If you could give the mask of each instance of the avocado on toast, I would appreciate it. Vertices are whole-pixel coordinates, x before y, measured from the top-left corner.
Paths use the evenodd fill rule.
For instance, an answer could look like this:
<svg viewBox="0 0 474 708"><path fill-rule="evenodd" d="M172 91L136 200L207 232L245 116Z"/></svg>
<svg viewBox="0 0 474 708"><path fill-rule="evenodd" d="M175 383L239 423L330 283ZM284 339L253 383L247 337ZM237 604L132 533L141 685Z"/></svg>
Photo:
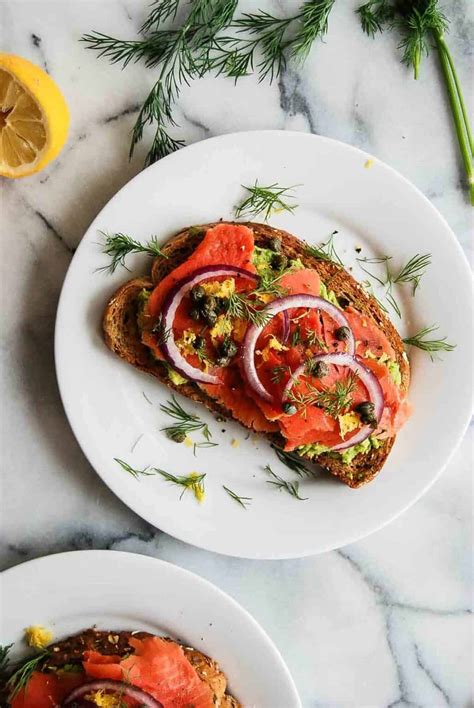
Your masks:
<svg viewBox="0 0 474 708"><path fill-rule="evenodd" d="M409 365L400 336L375 299L339 264L312 256L305 242L286 232L261 223L212 223L183 229L162 247L163 256L154 260L149 277L131 279L117 290L107 304L103 318L103 327L106 344L114 352L138 369L155 377L168 387L205 406L214 413L238 421L247 428L266 436L272 443L324 468L351 487L356 488L372 480L384 465L399 429L408 415ZM194 268L202 268L204 254L214 265L221 258L223 265L232 264L231 244L237 243L240 233L249 252L247 260L237 262L246 269L253 271L257 280L263 275L278 287L255 289L254 310L268 308L287 293L318 296L338 311L348 327L335 326L331 314L305 308L304 304L288 311L285 337L275 328L267 335L265 326L271 327L271 321L262 322L255 358L258 373L272 390L274 402L263 401L241 363L246 341L240 318L232 318L226 311L217 318L222 325L221 331L193 311L184 314L176 335L182 356L196 361L194 343L210 332L212 355L199 359L203 371L223 371L228 385L226 389L176 374L175 360L162 355L163 333L159 331L161 313L149 311L156 291L160 302L183 282L183 264L189 264L188 272L194 273L192 260L198 252ZM326 366L337 361L331 354L344 355L349 349L347 328L354 343L353 357L362 371L372 378L380 391L378 403L380 410L377 420L371 419L375 405L357 376L341 378L344 366ZM224 276L212 278L212 267L205 283L205 293L216 293L222 302L228 294L218 286ZM259 414L252 416L233 405L232 390L241 399L246 396ZM219 365L223 339L236 343L234 358ZM295 372L303 377L303 388L294 380ZM279 370L283 372L283 380L274 385ZM188 315L197 318L195 331ZM308 283L300 284L306 273ZM216 255L217 242L222 256ZM301 340L302 329L308 339ZM361 441L350 446L351 439Z"/></svg>

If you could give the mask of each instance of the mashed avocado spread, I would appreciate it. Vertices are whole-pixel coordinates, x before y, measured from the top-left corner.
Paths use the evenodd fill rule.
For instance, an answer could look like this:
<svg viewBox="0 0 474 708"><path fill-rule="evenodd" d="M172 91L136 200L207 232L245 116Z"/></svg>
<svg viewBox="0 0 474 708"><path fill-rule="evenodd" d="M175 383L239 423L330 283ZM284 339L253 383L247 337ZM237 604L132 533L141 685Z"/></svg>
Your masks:
<svg viewBox="0 0 474 708"><path fill-rule="evenodd" d="M341 452L337 452L333 453L329 447L319 443L308 444L297 448L296 452L300 455L312 459L326 452L330 452L332 455L336 455L340 457L344 464L350 464L355 457L360 454L369 452L372 449L378 449L383 443L374 436L370 436L370 437L358 444L348 448Z"/></svg>

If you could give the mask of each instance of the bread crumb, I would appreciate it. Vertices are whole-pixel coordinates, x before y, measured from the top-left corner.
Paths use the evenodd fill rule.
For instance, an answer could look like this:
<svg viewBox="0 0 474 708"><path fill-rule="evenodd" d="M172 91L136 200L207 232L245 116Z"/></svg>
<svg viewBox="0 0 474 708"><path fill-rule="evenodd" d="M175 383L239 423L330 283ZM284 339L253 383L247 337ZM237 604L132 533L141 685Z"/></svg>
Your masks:
<svg viewBox="0 0 474 708"><path fill-rule="evenodd" d="M231 442L231 446L234 448L238 448L240 445L240 441L234 438L233 438Z"/></svg>
<svg viewBox="0 0 474 708"><path fill-rule="evenodd" d="M365 162L364 166L366 169L370 169L373 165L374 164L374 160L373 159L369 159Z"/></svg>

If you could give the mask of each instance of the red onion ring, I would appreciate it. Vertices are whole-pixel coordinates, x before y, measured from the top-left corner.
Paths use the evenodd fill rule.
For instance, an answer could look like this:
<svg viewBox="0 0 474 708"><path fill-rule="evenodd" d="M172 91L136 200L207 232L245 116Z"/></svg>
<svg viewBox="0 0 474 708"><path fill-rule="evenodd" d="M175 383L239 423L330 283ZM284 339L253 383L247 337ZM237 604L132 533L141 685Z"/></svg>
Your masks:
<svg viewBox="0 0 474 708"><path fill-rule="evenodd" d="M313 361L321 361L327 364L347 367L356 373L368 391L370 401L374 404L374 414L378 424L383 413L384 403L383 391L380 384L374 373L368 368L357 358L345 353L334 353L332 354L323 354L313 357ZM373 433L374 428L368 425L363 427L351 438L332 447L333 451L343 450L362 442ZM297 380L305 371L306 364L303 364L294 371L283 392L283 400L284 402L289 392Z"/></svg>
<svg viewBox="0 0 474 708"><path fill-rule="evenodd" d="M274 300L261 311L274 316L289 309L298 308L318 309L327 313L340 326L347 327L351 333L347 342L348 354L353 355L355 351L355 339L347 319L338 307L318 296L293 294ZM243 342L243 367L248 383L259 396L265 400L271 402L273 398L260 381L255 366L255 348L258 338L264 327L258 327L254 325L249 325Z"/></svg>
<svg viewBox="0 0 474 708"><path fill-rule="evenodd" d="M188 363L181 354L175 342L173 331L173 324L176 312L184 296L197 284L209 278L223 276L238 276L247 278L257 284L258 280L257 275L238 267L218 264L197 269L175 284L166 297L161 312L161 320L163 331L169 332L168 338L161 346L162 353L170 365L185 378L198 383L219 384L221 379L213 375L204 372Z"/></svg>
<svg viewBox="0 0 474 708"><path fill-rule="evenodd" d="M62 706L63 708L78 700L84 698L87 693L100 690L111 691L118 693L123 696L127 696L137 701L146 708L163 708L163 705L149 694L139 688L128 683L112 680L97 680L86 683L73 690L63 701Z"/></svg>
<svg viewBox="0 0 474 708"><path fill-rule="evenodd" d="M286 310L282 312L282 343L286 343L289 337L290 329L290 323L288 313Z"/></svg>

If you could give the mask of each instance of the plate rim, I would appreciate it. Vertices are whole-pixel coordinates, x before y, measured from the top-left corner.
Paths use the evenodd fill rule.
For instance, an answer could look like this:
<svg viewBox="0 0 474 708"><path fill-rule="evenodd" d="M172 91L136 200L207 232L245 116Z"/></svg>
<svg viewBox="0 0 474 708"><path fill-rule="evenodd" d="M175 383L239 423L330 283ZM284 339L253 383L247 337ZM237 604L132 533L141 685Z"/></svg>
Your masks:
<svg viewBox="0 0 474 708"><path fill-rule="evenodd" d="M63 370L60 363L60 323L64 306L66 286L77 255L86 243L86 236L100 219L103 211L120 199L122 193L132 182L139 181L147 172L162 168L163 164L173 159L184 150L188 153L201 148L203 144L216 143L249 138L261 135L312 140L325 144L337 146L363 159L375 157L378 164L422 199L434 217L442 223L453 247L460 259L466 276L472 277L467 257L456 236L445 218L417 186L397 170L378 158L374 153L369 153L357 147L336 139L300 131L263 129L240 131L218 135L196 142L168 155L140 172L120 188L97 214L85 232L68 268L60 293L55 321L54 344L54 352L56 376L61 399L69 424L82 451L91 466L108 488L129 508L154 527L191 546L231 557L262 560L283 560L308 557L346 546L369 536L385 527L404 513L420 499L440 477L459 448L467 431L474 407L474 392L471 391L470 399L466 401L466 412L465 419L459 427L456 439L447 458L437 471L416 494L412 496L408 502L371 528L370 531L363 530L346 537L343 542L337 541L324 543L316 550L306 547L302 550L281 552L277 548L271 553L252 553L222 549L216 550L212 544L201 541L195 542L174 529L172 533L165 530L156 525L156 520L132 500L127 499L126 495L115 490L118 485L105 479L92 462L86 451L82 435L77 432L71 421L70 409L65 399L61 382Z"/></svg>
<svg viewBox="0 0 474 708"><path fill-rule="evenodd" d="M161 569L172 576L178 576L185 582L198 583L210 593L220 597L240 615L252 628L258 635L261 642L272 655L272 658L286 682L288 687L288 692L293 694L294 708L302 708L301 699L292 675L278 647L266 631L250 612L233 597L209 580L196 573L181 566L156 557L127 551L98 549L84 549L80 550L58 552L30 559L0 572L0 578L3 584L7 578L10 583L12 576L21 575L26 570L30 572L38 566L51 564L60 566L63 559L74 557L78 559L78 563L89 562L100 561L113 562L119 555L123 563L136 563ZM77 558L80 553L81 559ZM51 568L47 568L50 573Z"/></svg>

